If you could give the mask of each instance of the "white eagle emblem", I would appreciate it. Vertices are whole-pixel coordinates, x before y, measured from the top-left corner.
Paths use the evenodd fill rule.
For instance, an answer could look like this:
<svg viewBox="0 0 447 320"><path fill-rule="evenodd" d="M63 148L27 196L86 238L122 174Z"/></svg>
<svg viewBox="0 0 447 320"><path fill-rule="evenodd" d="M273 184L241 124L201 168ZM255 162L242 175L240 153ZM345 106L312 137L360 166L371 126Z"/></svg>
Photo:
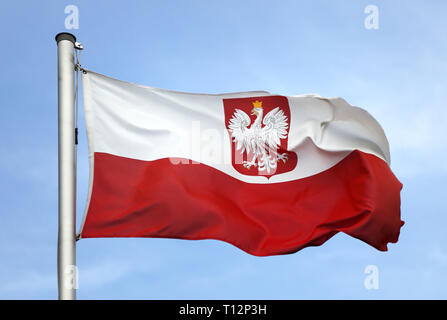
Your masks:
<svg viewBox="0 0 447 320"><path fill-rule="evenodd" d="M228 129L235 144L236 142L236 150L242 154L247 153L247 161L242 162L245 168L249 169L253 166L258 167L258 172L265 171L269 174L275 170L277 166L277 162L281 160L285 163L288 157L287 153L279 153L278 148L280 145L280 139L287 139L288 120L283 111L278 106L267 113L263 120L263 113L262 102L256 101L252 103L254 107L250 113L257 116L253 124L249 126L251 122L250 117L242 110L236 108L232 117L229 122Z"/></svg>

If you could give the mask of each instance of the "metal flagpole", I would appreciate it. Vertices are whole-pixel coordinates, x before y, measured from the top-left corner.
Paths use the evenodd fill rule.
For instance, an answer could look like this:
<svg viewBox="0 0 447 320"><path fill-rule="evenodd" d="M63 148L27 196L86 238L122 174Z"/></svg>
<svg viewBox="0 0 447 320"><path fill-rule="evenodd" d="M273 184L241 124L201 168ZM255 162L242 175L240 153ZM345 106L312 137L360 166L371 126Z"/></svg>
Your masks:
<svg viewBox="0 0 447 320"><path fill-rule="evenodd" d="M75 233L76 223L76 176L75 115L74 101L75 97L74 78L75 67L74 60L74 53L76 40L75 36L69 33L60 33L56 35L56 40L58 48L58 159L59 181L59 214L58 237L58 295L60 300L72 300L76 299L77 278L76 257L76 237Z"/></svg>

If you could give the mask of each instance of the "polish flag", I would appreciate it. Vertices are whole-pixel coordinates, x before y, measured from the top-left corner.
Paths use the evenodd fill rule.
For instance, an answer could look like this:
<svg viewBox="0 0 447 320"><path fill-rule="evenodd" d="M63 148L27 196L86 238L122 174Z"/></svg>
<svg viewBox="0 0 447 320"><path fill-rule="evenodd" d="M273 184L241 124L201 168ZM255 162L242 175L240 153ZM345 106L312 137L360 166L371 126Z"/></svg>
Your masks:
<svg viewBox="0 0 447 320"><path fill-rule="evenodd" d="M87 70L83 75L84 105L89 148L90 176L88 199L79 238L114 237L139 237L193 239L216 239L225 241L253 255L262 256L292 253L308 246L319 246L340 231L386 252L388 242L397 242L402 222L400 218L400 192L402 185L391 171L389 145L382 129L375 119L364 110L350 105L341 98L326 98L316 95L282 96L261 91L221 94L199 94L171 91L124 82Z"/></svg>

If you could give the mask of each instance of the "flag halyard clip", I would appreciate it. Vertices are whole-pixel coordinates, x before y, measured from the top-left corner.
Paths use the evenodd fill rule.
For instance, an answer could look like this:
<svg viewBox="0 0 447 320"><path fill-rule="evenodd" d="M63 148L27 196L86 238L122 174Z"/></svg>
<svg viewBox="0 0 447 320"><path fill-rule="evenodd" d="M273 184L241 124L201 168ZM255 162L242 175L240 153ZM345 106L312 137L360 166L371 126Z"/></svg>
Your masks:
<svg viewBox="0 0 447 320"><path fill-rule="evenodd" d="M81 66L80 61L81 52L84 48L83 45L79 42L75 42L74 47L75 49L79 51L79 55L80 56L76 55L77 59L75 66L75 71L82 71L83 74L85 74L88 72Z"/></svg>
<svg viewBox="0 0 447 320"><path fill-rule="evenodd" d="M80 71L84 74L88 73L87 72L87 70L83 68L82 67L80 63L79 62L75 64L74 70L76 71Z"/></svg>
<svg viewBox="0 0 447 320"><path fill-rule="evenodd" d="M75 49L79 50L83 50L83 45L81 43L77 42L76 41L74 45Z"/></svg>

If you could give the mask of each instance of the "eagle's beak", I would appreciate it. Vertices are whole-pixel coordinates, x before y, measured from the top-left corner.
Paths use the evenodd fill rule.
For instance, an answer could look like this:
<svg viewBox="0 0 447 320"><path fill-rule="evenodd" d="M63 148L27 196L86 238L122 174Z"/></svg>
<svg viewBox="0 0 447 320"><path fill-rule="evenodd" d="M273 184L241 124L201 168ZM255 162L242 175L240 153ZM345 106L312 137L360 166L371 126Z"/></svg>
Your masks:
<svg viewBox="0 0 447 320"><path fill-rule="evenodd" d="M257 108L253 108L251 111L251 115L257 115L258 113L259 112L255 109Z"/></svg>

